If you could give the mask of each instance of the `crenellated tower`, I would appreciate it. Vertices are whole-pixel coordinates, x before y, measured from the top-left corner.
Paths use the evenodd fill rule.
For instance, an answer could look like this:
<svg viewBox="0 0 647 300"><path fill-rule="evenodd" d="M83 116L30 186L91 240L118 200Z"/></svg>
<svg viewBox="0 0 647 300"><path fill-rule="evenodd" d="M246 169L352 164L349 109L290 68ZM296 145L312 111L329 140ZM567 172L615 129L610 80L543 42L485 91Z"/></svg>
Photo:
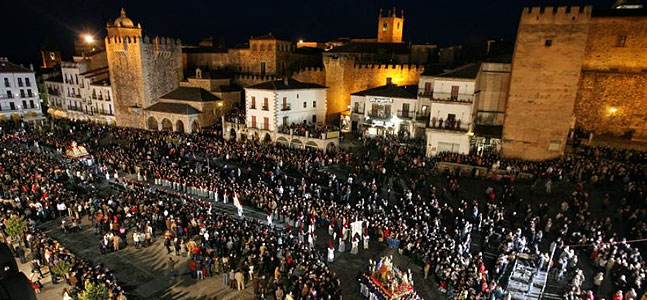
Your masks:
<svg viewBox="0 0 647 300"><path fill-rule="evenodd" d="M133 21L127 17L123 8L120 17L107 24L107 35L105 42L115 109L115 119L118 126L145 128L145 117L143 113L143 109L155 103L159 97L177 88L182 77L182 66L181 41L162 37L151 38L142 35L142 29L140 24L134 25Z"/></svg>
<svg viewBox="0 0 647 300"><path fill-rule="evenodd" d="M502 151L506 157L522 157L526 159L540 160L554 158L562 155L565 148L568 134L574 123L574 107L578 86L578 80L582 67L592 10L591 6L573 7L538 7L524 8L520 19L513 57L509 92L504 123Z"/></svg>

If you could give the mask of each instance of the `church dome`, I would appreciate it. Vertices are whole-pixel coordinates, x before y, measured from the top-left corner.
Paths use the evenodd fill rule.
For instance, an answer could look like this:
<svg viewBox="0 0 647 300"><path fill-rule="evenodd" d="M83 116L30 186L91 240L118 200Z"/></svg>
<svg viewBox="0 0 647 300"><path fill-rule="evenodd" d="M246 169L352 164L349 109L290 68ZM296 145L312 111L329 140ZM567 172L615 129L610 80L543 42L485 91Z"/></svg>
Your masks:
<svg viewBox="0 0 647 300"><path fill-rule="evenodd" d="M122 7L120 17L116 18L114 22L114 26L123 27L134 27L134 22L133 24L132 20L127 17L126 16L125 10Z"/></svg>

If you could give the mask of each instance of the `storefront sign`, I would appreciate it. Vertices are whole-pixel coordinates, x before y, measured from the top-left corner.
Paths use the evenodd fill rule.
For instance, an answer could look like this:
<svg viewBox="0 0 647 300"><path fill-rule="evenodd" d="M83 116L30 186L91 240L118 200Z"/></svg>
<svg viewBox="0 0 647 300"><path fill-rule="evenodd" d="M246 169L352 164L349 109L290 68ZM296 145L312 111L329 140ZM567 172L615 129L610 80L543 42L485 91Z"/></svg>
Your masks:
<svg viewBox="0 0 647 300"><path fill-rule="evenodd" d="M393 103L393 99L391 98L390 98L373 97L369 99L369 102L380 103Z"/></svg>

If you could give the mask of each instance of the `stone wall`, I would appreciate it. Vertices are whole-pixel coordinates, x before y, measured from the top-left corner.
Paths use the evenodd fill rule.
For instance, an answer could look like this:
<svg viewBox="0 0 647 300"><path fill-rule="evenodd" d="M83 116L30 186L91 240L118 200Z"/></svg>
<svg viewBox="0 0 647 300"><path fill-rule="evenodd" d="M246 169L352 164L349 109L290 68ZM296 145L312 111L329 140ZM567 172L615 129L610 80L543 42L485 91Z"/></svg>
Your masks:
<svg viewBox="0 0 647 300"><path fill-rule="evenodd" d="M394 84L403 85L417 85L420 75L424 71L424 67L416 65L372 65L356 64L355 60L352 56L338 55L324 55L323 61L325 70L326 84L329 88L328 95L328 107L327 118L330 120L338 119L339 113L349 110L350 100L350 94L375 87L385 85L387 78L391 78Z"/></svg>
<svg viewBox="0 0 647 300"><path fill-rule="evenodd" d="M141 110L131 109L135 106L142 108L145 106L144 99L143 69L141 53L141 43L127 42L119 36L106 37L106 47L113 98L115 119L118 126L133 127L141 128L140 119L143 115ZM134 38L140 40L140 38Z"/></svg>
<svg viewBox="0 0 647 300"><path fill-rule="evenodd" d="M156 102L159 97L177 88L182 77L182 66L181 41L164 38L155 38L151 40L147 37L135 36L112 36L106 38L106 47L115 111L115 118L118 126L146 128L146 117L142 110Z"/></svg>
<svg viewBox="0 0 647 300"><path fill-rule="evenodd" d="M513 57L509 92L504 123L502 152L505 157L519 157L532 160L541 160L559 157L564 151L568 134L572 121L579 76L585 51L588 29L592 8L588 7L568 7L525 8L522 13L518 30Z"/></svg>
<svg viewBox="0 0 647 300"><path fill-rule="evenodd" d="M296 80L302 82L314 83L322 85L326 85L326 74L324 68L316 68L305 68L300 70L293 74L292 74L291 78Z"/></svg>
<svg viewBox="0 0 647 300"><path fill-rule="evenodd" d="M593 17L591 21L582 69L586 70L632 72L634 73L647 71L647 17ZM624 38L624 44L620 39Z"/></svg>
<svg viewBox="0 0 647 300"><path fill-rule="evenodd" d="M630 133L634 139L641 140L647 139L647 73L629 73L584 71L581 75L577 99L575 105L576 127L599 134L623 135Z"/></svg>

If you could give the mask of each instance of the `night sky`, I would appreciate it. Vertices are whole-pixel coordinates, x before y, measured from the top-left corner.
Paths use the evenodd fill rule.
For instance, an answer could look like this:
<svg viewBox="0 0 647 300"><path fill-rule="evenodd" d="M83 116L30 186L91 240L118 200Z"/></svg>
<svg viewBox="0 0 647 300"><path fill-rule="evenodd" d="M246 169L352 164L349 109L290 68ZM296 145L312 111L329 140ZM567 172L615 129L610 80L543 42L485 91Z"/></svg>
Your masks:
<svg viewBox="0 0 647 300"><path fill-rule="evenodd" d="M405 9L404 40L417 43L428 43L441 45L458 44L481 38L495 38L514 39L521 7L535 5L570 5L591 4L597 7L607 8L613 4L613 0L563 1L531 0L402 0L394 1L372 0L310 0L222 1L168 0L148 1L40 0L2 1L3 16L0 20L3 41L0 45L0 57L7 56L12 62L39 65L39 49L46 43L62 51L64 60L69 60L73 52L73 39L84 32L92 32L101 37L105 36L106 22L119 16L120 7L124 7L129 18L142 24L144 34L149 36L160 35L179 38L186 44L196 44L202 36L223 37L229 46L244 42L251 36L259 36L269 32L278 37L290 40L326 41L339 37L376 37L378 12L380 8L389 9L395 5L398 11Z"/></svg>

